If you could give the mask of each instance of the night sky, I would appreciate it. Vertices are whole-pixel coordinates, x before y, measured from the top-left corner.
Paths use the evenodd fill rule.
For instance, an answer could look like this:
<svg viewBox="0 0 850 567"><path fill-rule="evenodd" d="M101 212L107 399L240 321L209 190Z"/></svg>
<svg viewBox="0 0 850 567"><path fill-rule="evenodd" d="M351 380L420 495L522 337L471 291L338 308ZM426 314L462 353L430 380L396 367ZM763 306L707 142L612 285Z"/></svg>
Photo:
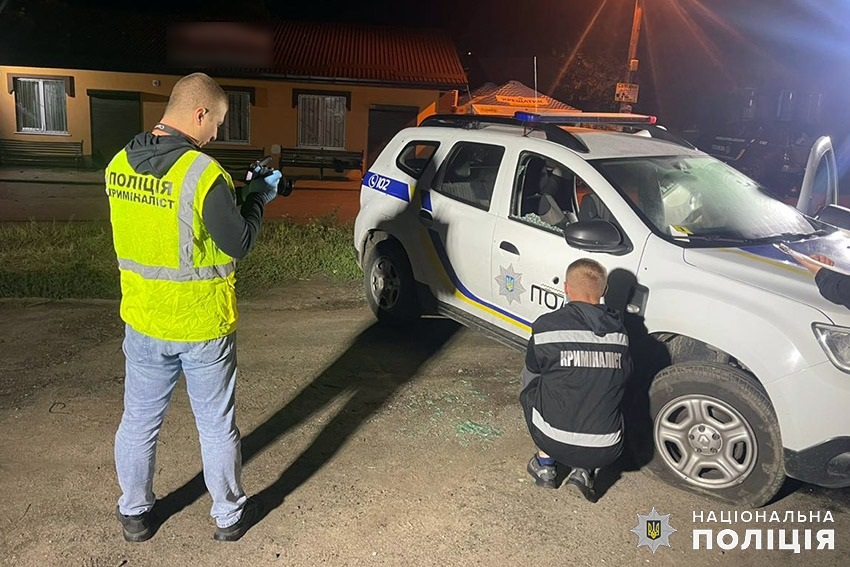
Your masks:
<svg viewBox="0 0 850 567"><path fill-rule="evenodd" d="M663 122L680 129L702 122L717 122L714 112L722 95L742 86L758 88L767 96L766 108L775 104L775 95L783 88L801 93L815 91L823 93L823 129L842 142L848 135L838 130L850 124L850 96L845 92L850 84L850 2L843 0L642 0L645 14L639 49L641 97L635 111L657 114ZM103 0L9 0L6 11L26 4L31 10L64 4L120 15L133 11L164 15L188 15L200 19L254 19L266 17L301 20L350 22L443 29L454 39L473 89L486 81L501 83L514 78L533 86L533 56L538 58L538 85L541 90L574 105L578 102L570 90L588 77L579 76L578 63L565 64L576 51L609 76L621 77L625 69L634 0L428 0L417 3L398 0L363 2L268 0L150 0L124 4ZM587 110L607 110L583 106Z"/></svg>

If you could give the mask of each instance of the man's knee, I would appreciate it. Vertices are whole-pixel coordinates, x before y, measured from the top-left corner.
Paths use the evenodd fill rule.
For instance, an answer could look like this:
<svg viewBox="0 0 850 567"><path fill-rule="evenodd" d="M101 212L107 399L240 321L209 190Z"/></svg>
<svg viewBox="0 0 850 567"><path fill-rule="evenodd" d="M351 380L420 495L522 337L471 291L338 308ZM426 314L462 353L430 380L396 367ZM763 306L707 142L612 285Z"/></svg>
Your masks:
<svg viewBox="0 0 850 567"><path fill-rule="evenodd" d="M220 420L204 421L203 423L197 422L199 437L202 444L207 445L224 445L233 444L239 441L240 437L240 433L233 419L222 419Z"/></svg>

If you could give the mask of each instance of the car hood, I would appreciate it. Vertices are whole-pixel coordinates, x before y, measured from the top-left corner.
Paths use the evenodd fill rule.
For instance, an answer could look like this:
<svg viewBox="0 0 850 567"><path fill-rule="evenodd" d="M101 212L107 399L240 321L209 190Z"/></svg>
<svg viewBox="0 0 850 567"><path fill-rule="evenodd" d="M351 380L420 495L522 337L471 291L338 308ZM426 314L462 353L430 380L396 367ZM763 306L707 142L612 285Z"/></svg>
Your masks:
<svg viewBox="0 0 850 567"><path fill-rule="evenodd" d="M850 312L842 306L831 303L821 296L810 272L773 244L732 248L693 248L684 250L684 260L688 264L808 305L822 312L837 324L850 325ZM828 235L797 242L788 242L787 246L792 250L807 255L816 253L828 256L836 262L836 269L850 273L850 236L842 230Z"/></svg>

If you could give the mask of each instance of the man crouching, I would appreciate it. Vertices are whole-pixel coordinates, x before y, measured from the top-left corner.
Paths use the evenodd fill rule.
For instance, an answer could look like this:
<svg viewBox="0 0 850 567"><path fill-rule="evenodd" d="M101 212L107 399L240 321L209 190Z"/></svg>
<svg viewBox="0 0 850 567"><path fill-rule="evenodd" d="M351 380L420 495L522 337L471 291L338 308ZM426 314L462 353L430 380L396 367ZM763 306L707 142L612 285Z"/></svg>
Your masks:
<svg viewBox="0 0 850 567"><path fill-rule="evenodd" d="M632 370L626 332L618 313L599 303L607 288L607 273L602 265L592 259L582 258L567 267L564 289L569 302L561 309L542 315L533 323L522 378L523 389L520 397L531 436L539 450L531 459L526 468L540 487L557 488L556 462L571 469L566 481L568 488L579 491L588 501L596 502L593 480L598 469L614 462L621 455L623 444L623 421L620 407L625 384Z"/></svg>

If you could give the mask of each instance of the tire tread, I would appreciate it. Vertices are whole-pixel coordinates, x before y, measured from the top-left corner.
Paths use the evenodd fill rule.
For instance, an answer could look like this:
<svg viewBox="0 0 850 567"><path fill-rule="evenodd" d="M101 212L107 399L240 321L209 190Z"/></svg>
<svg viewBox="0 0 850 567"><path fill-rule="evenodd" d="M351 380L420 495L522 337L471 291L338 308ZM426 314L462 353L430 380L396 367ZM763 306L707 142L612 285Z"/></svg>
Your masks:
<svg viewBox="0 0 850 567"><path fill-rule="evenodd" d="M779 427L772 404L763 387L744 371L721 363L699 362L688 362L670 366L660 371L655 377L649 389L650 400L657 397L661 391L675 390L676 386L698 382L708 385L719 385L735 395L737 399L724 399L719 394L715 396L736 406L737 411L743 411L734 403L739 400L744 401L766 423L762 433L773 441L772 464L762 462L763 452L770 449L759 443L756 467L761 466L765 482L755 487L747 494L742 494L742 488L752 480L752 476L739 485L714 491L708 490L677 482L678 478L661 460L656 451L651 462L646 468L647 472L666 481L673 480L677 486L745 506L759 507L769 502L779 491L785 479L784 458ZM750 423L754 430L758 429L758 424ZM681 391L670 398L680 396ZM760 432L754 431L758 438Z"/></svg>

